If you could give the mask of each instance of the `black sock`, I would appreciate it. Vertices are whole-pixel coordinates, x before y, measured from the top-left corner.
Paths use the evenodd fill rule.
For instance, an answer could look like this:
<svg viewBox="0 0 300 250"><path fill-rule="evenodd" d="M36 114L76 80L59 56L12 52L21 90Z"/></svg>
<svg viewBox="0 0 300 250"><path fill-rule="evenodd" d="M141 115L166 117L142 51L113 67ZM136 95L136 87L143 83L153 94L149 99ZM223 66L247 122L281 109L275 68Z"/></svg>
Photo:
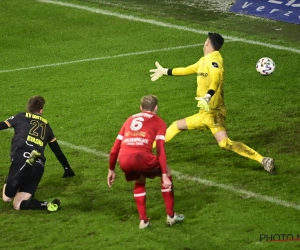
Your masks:
<svg viewBox="0 0 300 250"><path fill-rule="evenodd" d="M28 200L23 200L20 205L20 210L46 210L47 208L47 206L48 202L43 201L39 201L35 199L30 199Z"/></svg>

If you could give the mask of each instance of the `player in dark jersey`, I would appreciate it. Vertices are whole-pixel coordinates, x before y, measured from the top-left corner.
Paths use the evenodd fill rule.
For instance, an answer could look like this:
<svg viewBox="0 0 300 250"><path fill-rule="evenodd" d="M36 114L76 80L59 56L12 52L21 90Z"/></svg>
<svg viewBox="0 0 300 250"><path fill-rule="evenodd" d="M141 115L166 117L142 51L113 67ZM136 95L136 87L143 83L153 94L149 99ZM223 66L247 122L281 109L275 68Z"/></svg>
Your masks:
<svg viewBox="0 0 300 250"><path fill-rule="evenodd" d="M150 224L146 211L146 178L150 178L161 177L161 190L163 198L165 202L167 217L167 224L172 225L184 219L184 215L175 213L173 209L174 205L174 197L171 171L166 162L166 154L164 146L165 141L166 125L162 119L156 115L157 109L157 98L152 95L146 95L141 100L140 113L133 115L126 120L121 129L110 152L109 163L109 172L107 178L107 183L110 188L116 178L115 170L115 166L118 158L120 167L124 173L127 181L135 181L134 192L134 197L139 215L140 219L139 229L147 228ZM152 153L152 145L155 140L157 144L157 155Z"/></svg>
<svg viewBox="0 0 300 250"><path fill-rule="evenodd" d="M46 159L44 155L44 151L47 143L64 169L63 178L76 176L74 172L71 168L67 159L61 149L47 120L41 116L45 102L44 98L40 96L34 96L29 99L27 106L27 112L17 114L0 123L0 130L10 128L14 128L14 135L11 144L11 165L3 189L2 197L4 202L9 202L13 199L13 207L17 210L47 210L52 212L58 210L60 204L60 200L56 198L52 202L40 201L33 198L44 172L44 167Z"/></svg>

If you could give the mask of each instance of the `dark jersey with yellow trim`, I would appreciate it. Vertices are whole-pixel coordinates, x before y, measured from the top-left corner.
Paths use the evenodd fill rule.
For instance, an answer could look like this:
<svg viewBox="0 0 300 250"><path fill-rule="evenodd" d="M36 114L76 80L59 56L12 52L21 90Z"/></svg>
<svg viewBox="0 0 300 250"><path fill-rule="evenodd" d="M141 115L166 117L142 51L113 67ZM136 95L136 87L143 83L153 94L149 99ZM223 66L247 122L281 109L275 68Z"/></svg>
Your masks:
<svg viewBox="0 0 300 250"><path fill-rule="evenodd" d="M44 118L42 116L26 112L27 113L20 113L5 120L8 127L14 127L14 135L12 139L11 146L11 157L13 157L16 152L19 148L29 149L35 149L39 151L42 155L46 146L48 142L52 142L56 140L53 132L47 120Z"/></svg>

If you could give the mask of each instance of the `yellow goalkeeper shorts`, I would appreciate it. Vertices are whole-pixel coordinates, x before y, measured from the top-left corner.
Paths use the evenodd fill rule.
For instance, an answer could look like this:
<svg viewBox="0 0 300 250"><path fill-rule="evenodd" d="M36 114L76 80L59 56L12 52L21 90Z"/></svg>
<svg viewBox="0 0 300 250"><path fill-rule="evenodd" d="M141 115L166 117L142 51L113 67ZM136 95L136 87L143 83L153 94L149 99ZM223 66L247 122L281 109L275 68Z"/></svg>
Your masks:
<svg viewBox="0 0 300 250"><path fill-rule="evenodd" d="M222 113L218 112L214 112L212 111L208 113L206 112L200 111L200 112L194 115L190 116L186 118L186 123L189 130L195 130L193 129L202 130L210 129L212 133L213 134L214 134L220 131L226 131L225 120L226 118Z"/></svg>

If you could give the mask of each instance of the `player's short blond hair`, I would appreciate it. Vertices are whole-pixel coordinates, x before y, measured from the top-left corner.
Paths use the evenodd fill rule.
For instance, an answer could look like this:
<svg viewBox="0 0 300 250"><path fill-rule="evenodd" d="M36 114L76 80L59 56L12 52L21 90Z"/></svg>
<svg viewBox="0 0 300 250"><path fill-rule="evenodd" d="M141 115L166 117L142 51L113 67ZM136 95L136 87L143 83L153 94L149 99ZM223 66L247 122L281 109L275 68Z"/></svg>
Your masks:
<svg viewBox="0 0 300 250"><path fill-rule="evenodd" d="M149 111L154 111L154 110L158 103L157 97L154 95L146 95L141 98L141 104L142 110Z"/></svg>
<svg viewBox="0 0 300 250"><path fill-rule="evenodd" d="M45 99L41 96L34 96L30 98L27 104L27 112L32 113L36 113L40 112L41 109L43 109L45 103Z"/></svg>

